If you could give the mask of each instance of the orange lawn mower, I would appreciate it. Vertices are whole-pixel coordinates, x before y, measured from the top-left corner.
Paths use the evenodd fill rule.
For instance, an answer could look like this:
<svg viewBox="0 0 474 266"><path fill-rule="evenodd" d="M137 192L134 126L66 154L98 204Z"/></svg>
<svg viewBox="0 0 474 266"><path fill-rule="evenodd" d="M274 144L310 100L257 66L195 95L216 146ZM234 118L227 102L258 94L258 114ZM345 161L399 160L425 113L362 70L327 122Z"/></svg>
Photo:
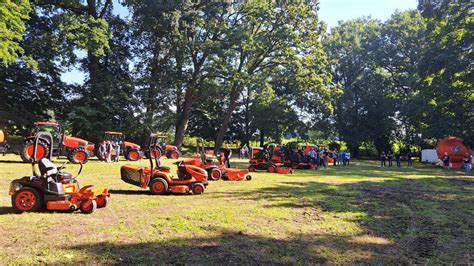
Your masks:
<svg viewBox="0 0 474 266"><path fill-rule="evenodd" d="M278 173L285 174L292 173L295 171L291 167L287 167L284 163L279 162L275 162L269 159L269 155L267 150L262 147L251 147L250 152L249 166L248 169L250 172L259 171L266 171L272 173Z"/></svg>
<svg viewBox="0 0 474 266"><path fill-rule="evenodd" d="M147 158L150 156L153 158L157 157L159 158L164 155L169 159L178 159L181 155L180 151L179 150L176 146L167 144L168 136L167 136L163 134L156 134L156 147L154 147L154 151L153 153L149 152L146 152L145 155Z"/></svg>
<svg viewBox="0 0 474 266"><path fill-rule="evenodd" d="M235 168L228 168L224 166L223 161L224 157L221 153L220 156L218 165L214 164L212 159L207 158L206 153L204 146L204 139L200 138L201 139L197 139L197 144L196 146L197 150L197 154L200 154L200 158L195 158L187 160L188 162L207 170L209 174L209 179L214 181L218 180L222 177L223 180L233 181L252 180L248 170L242 170ZM220 176L217 178L218 174Z"/></svg>
<svg viewBox="0 0 474 266"><path fill-rule="evenodd" d="M317 169L317 165L313 160L312 162L309 156L312 149L318 150L318 145L305 144L303 145L297 142L291 142L286 144L289 156L289 160L292 168L297 169Z"/></svg>
<svg viewBox="0 0 474 266"><path fill-rule="evenodd" d="M122 132L118 132L106 131L102 142L98 144L95 148L95 155L101 160L106 160L106 153L107 145L111 145L116 148L115 152L112 156L112 161L115 161L117 156L123 155L126 160L133 161L138 161L142 157L139 145L128 141L124 141L125 136Z"/></svg>
<svg viewBox="0 0 474 266"><path fill-rule="evenodd" d="M150 167L144 167L128 165L121 166L121 179L125 182L145 189L149 188L152 194L159 195L172 193L177 194L184 194L188 193L197 194L202 194L207 186L208 173L203 169L194 165L187 165L180 161L176 162L178 168L176 177L171 173L169 167L160 166L159 156L149 156ZM157 143L161 136L157 134L150 134L149 149L150 154L159 151Z"/></svg>
<svg viewBox="0 0 474 266"><path fill-rule="evenodd" d="M93 153L95 146L87 141L82 139L65 135L63 128L59 123L53 122L34 122L35 128L32 136L27 137L24 141L23 146L20 152L20 156L24 162L30 162L32 157L38 132L47 132L51 134L54 140L57 145L50 145L47 139L38 138L36 157L33 161L38 161L42 158L44 158L48 155L50 151L59 156L65 155L70 162L77 164L85 164Z"/></svg>
<svg viewBox="0 0 474 266"><path fill-rule="evenodd" d="M110 194L108 189L94 190L91 185L80 188L76 178L82 171L82 164L80 164L80 169L75 178L69 173L61 171L65 168L65 162L61 167L57 168L51 161L52 154L53 136L47 132L38 132L33 143L33 151L32 158L36 158L42 140L46 140L48 150L48 154L39 160L32 160L33 175L11 181L9 193L14 210L19 213L26 212L39 211L43 209L58 211L70 211L81 210L82 213L89 214L93 212L98 208L105 207L109 200ZM39 175L36 170L36 164L39 169Z"/></svg>

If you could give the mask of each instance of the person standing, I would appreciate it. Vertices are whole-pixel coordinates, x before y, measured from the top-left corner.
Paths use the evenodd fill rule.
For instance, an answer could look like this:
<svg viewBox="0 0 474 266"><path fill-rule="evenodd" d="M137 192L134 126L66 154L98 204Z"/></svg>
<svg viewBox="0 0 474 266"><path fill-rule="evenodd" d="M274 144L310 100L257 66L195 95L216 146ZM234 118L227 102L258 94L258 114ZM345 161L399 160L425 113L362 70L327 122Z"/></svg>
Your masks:
<svg viewBox="0 0 474 266"><path fill-rule="evenodd" d="M329 153L325 152L323 154L323 167L326 168L327 168L328 164L328 154Z"/></svg>
<svg viewBox="0 0 474 266"><path fill-rule="evenodd" d="M381 163L382 164L379 166L384 167L386 166L386 156L385 152L382 152L380 157Z"/></svg>
<svg viewBox="0 0 474 266"><path fill-rule="evenodd" d="M332 155L333 161L333 166L336 166L337 164L338 158L338 154L337 150L334 150Z"/></svg>
<svg viewBox="0 0 474 266"><path fill-rule="evenodd" d="M348 150L346 153L346 160L348 166L350 164L351 154Z"/></svg>
<svg viewBox="0 0 474 266"><path fill-rule="evenodd" d="M450 157L447 152L445 152L442 158L443 165L445 170L449 170L450 166Z"/></svg>
<svg viewBox="0 0 474 266"><path fill-rule="evenodd" d="M308 154L309 157L312 164L316 164L316 152L313 147Z"/></svg>
<svg viewBox="0 0 474 266"><path fill-rule="evenodd" d="M467 152L463 158L464 165L465 171L467 175L470 175L472 167L472 160L473 156L468 153Z"/></svg>
<svg viewBox="0 0 474 266"><path fill-rule="evenodd" d="M344 150L341 154L342 165L345 166L346 164L346 153Z"/></svg>
<svg viewBox="0 0 474 266"><path fill-rule="evenodd" d="M393 166L392 162L393 156L390 150L387 152L388 166L391 167Z"/></svg>
<svg viewBox="0 0 474 266"><path fill-rule="evenodd" d="M400 153L398 153L395 155L395 159L396 161L397 167L401 167L401 158Z"/></svg>
<svg viewBox="0 0 474 266"><path fill-rule="evenodd" d="M412 159L412 155L410 151L409 150L406 156L407 156L407 164L408 166L412 166L413 164Z"/></svg>
<svg viewBox="0 0 474 266"><path fill-rule="evenodd" d="M230 168L230 158L232 154L232 150L230 149L228 144L225 144L225 148L222 149L222 150L224 157L224 165L228 168Z"/></svg>

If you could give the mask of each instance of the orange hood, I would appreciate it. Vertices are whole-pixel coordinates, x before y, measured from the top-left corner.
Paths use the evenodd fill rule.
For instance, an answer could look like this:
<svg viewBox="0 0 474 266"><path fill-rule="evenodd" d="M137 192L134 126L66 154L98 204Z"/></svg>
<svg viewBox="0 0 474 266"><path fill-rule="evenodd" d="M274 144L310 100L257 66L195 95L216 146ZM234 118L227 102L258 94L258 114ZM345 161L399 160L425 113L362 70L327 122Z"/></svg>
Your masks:
<svg viewBox="0 0 474 266"><path fill-rule="evenodd" d="M124 141L124 145L126 149L132 148L135 149L140 149L140 146L137 144L130 142Z"/></svg>

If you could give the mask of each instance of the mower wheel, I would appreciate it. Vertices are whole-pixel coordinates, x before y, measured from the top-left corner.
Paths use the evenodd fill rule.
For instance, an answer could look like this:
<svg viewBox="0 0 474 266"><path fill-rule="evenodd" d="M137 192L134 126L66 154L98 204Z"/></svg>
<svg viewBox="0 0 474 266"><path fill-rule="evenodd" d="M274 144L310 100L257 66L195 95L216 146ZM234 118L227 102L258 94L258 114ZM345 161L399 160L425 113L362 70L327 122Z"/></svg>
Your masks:
<svg viewBox="0 0 474 266"><path fill-rule="evenodd" d="M210 168L212 169L208 169L208 179L211 180L215 181L219 180L222 176L222 173L220 169L218 168Z"/></svg>
<svg viewBox="0 0 474 266"><path fill-rule="evenodd" d="M169 153L167 157L173 159L178 159L180 156L178 151L173 151L169 152Z"/></svg>
<svg viewBox="0 0 474 266"><path fill-rule="evenodd" d="M204 187L205 186L199 183L198 183L194 185L192 189L193 194L197 194L198 195L203 193L205 189Z"/></svg>
<svg viewBox="0 0 474 266"><path fill-rule="evenodd" d="M250 181L252 179L251 175L246 175L245 177L247 181Z"/></svg>
<svg viewBox="0 0 474 266"><path fill-rule="evenodd" d="M84 147L77 147L73 149L67 154L68 159L71 163L78 164L80 163L83 164L87 163L89 156L89 155L85 149Z"/></svg>
<svg viewBox="0 0 474 266"><path fill-rule="evenodd" d="M93 200L88 200L82 203L80 207L81 212L85 214L89 214L93 212L97 209L97 204L96 200L92 199Z"/></svg>
<svg viewBox="0 0 474 266"><path fill-rule="evenodd" d="M130 161L137 161L141 158L140 153L137 149L128 149L125 154L125 158Z"/></svg>
<svg viewBox="0 0 474 266"><path fill-rule="evenodd" d="M276 167L272 165L268 167L267 171L271 173L275 173L276 171Z"/></svg>
<svg viewBox="0 0 474 266"><path fill-rule="evenodd" d="M97 203L97 208L103 208L107 206L110 200L110 197L109 196L101 195L99 196L98 196L96 201Z"/></svg>
<svg viewBox="0 0 474 266"><path fill-rule="evenodd" d="M155 195L162 195L167 193L169 188L168 183L165 179L159 177L152 180L149 185L151 193Z"/></svg>
<svg viewBox="0 0 474 266"><path fill-rule="evenodd" d="M255 172L255 167L252 165L251 164L248 168L248 171L251 172Z"/></svg>
<svg viewBox="0 0 474 266"><path fill-rule="evenodd" d="M43 199L42 194L35 189L31 188L23 188L14 193L11 199L12 205L15 212L19 213L26 212L38 211L44 208Z"/></svg>
<svg viewBox="0 0 474 266"><path fill-rule="evenodd" d="M33 156L35 141L34 139L30 139L26 141L25 141L22 148L20 152L21 159L25 162L30 162L32 156ZM37 154L36 159L39 160L45 157L49 154L49 146L43 139L38 140Z"/></svg>

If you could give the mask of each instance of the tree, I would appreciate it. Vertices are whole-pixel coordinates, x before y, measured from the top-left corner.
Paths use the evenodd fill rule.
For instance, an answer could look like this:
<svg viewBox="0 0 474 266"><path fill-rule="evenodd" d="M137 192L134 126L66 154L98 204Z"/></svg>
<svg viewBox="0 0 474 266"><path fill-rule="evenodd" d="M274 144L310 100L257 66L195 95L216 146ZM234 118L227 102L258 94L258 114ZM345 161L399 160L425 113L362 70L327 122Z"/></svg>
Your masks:
<svg viewBox="0 0 474 266"><path fill-rule="evenodd" d="M231 25L227 39L229 48L224 54L225 56L213 60L213 72L222 79L223 83L229 90L229 96L225 104L226 110L216 137L215 149L219 150L229 126L232 116L238 105L238 101L244 89L251 89L254 84L261 84L270 83L275 75L283 73L287 75L284 88L292 91L293 96L302 96L331 109L331 99L335 94L328 86L332 77L327 68L327 60L323 50L320 38L323 32L318 22L317 13L317 3L289 3L281 4L253 1L242 4L235 15L229 17ZM298 104L299 100L293 103Z"/></svg>
<svg viewBox="0 0 474 266"><path fill-rule="evenodd" d="M23 38L23 34L26 29L24 21L30 18L29 15L31 8L29 1L25 0L15 1L8 0L0 2L0 61L2 61L4 65L8 66L15 62L16 59L21 57L25 52L23 48L21 47L20 42ZM24 57L25 62L32 63L31 57Z"/></svg>

